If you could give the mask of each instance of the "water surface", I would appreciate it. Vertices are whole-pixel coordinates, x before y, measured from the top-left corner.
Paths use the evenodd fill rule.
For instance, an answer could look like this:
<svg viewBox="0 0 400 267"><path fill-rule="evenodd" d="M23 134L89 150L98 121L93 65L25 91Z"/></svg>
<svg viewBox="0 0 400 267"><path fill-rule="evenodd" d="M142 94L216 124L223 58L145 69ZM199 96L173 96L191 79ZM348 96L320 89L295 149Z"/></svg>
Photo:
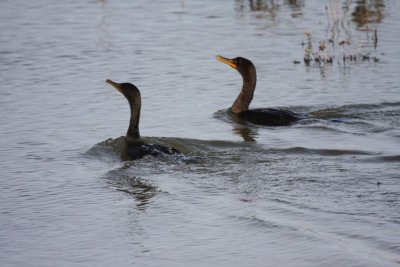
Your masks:
<svg viewBox="0 0 400 267"><path fill-rule="evenodd" d="M398 17L400 6L397 1L371 1L365 6L359 1L352 4L336 37L336 42L351 36L352 44L345 53L370 53L371 61L343 62L341 47L330 48L329 52L336 57L333 64L303 64L305 32L312 31L314 49L320 40L331 38L333 18L342 18L344 3L334 10L336 1L74 1L5 1L0 2L0 91L0 169L1 179L0 210L0 262L2 266L351 266L398 266L400 262L400 148L399 37ZM233 123L224 114L240 91L241 79L236 71L214 59L219 54L227 57L244 56L254 61L258 72L258 84L251 107L275 107L286 108L314 117L289 127L263 127ZM129 108L126 99L104 82L108 78L119 82L128 81L137 85L142 94L141 134L150 140L175 146L184 152L186 158L164 157L156 159L149 157L133 162L120 160L120 137L125 134L129 118ZM372 33L375 28L378 34L377 48L373 47ZM372 15L365 20L366 6Z"/></svg>

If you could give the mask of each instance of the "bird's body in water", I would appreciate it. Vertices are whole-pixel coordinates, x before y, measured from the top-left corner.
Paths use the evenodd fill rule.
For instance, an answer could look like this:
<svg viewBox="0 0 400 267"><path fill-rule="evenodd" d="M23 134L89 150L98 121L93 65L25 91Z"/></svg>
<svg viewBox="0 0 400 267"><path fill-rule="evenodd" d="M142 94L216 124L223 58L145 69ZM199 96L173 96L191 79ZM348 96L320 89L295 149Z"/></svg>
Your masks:
<svg viewBox="0 0 400 267"><path fill-rule="evenodd" d="M127 151L129 155L132 160L139 159L147 155L155 156L164 155L180 154L180 152L173 148L157 144L148 144L142 140L139 131L139 125L141 106L141 97L140 92L136 86L130 83L116 83L108 79L106 82L115 88L127 98L130 108L131 114L129 126L125 139L127 146Z"/></svg>
<svg viewBox="0 0 400 267"><path fill-rule="evenodd" d="M249 106L253 98L257 78L256 75L256 70L254 64L249 60L243 57L239 57L232 59L230 59L220 56L215 57L220 61L228 65L237 70L242 75L243 81L243 86L241 92L234 102L229 111L230 115L236 118L240 121L242 120L256 124L268 126L287 126L297 121L301 118L299 114L286 110L266 108L254 109L249 110Z"/></svg>

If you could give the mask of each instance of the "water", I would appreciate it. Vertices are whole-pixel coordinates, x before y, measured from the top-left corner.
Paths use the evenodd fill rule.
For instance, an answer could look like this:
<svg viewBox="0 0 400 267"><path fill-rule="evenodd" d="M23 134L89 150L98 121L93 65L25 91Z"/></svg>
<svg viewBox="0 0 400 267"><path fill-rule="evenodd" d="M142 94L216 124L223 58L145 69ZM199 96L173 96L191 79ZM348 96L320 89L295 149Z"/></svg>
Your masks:
<svg viewBox="0 0 400 267"><path fill-rule="evenodd" d="M370 22L362 26L352 14L360 3L352 3L346 24L354 42L349 52L357 48L357 41L380 61L340 62L340 48L330 52L337 57L333 65L303 64L305 31L313 32L314 46L331 35L324 1L259 1L252 5L247 1L5 1L0 2L0 82L0 157L1 190L0 199L0 262L2 266L343 266L398 266L400 262L400 100L398 72L400 68L398 15L400 6L397 1L367 1L375 12ZM234 70L214 59L219 54L227 57L244 56L254 61L258 72L258 84L251 107L283 107L319 118L305 121L293 126L278 128L235 124L226 118L224 110L231 105L241 86L241 78ZM127 101L104 81L108 79L135 83L142 92L141 134L151 141L173 145L184 152L186 159L172 157L148 158L133 162L120 160L120 136L125 134L129 117ZM364 32L365 26L378 30L378 47L371 49L371 32ZM337 39L346 36L342 28Z"/></svg>

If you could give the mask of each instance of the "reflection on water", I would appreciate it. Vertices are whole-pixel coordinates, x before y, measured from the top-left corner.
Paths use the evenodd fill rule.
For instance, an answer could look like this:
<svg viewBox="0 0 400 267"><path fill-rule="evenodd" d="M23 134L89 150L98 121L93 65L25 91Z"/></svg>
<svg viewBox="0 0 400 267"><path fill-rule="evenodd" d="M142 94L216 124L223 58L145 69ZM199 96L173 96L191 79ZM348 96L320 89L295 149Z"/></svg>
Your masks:
<svg viewBox="0 0 400 267"><path fill-rule="evenodd" d="M245 142L255 142L256 140L257 134L258 136L256 128L251 128L244 126L238 126L234 128L233 127L233 131L241 136Z"/></svg>
<svg viewBox="0 0 400 267"><path fill-rule="evenodd" d="M385 5L383 0L358 0L351 15L353 17L352 21L356 24L358 28L362 28L368 24L379 24L383 22L384 16L384 11Z"/></svg>
<svg viewBox="0 0 400 267"><path fill-rule="evenodd" d="M156 195L158 191L157 186L154 185L140 177L134 176L125 175L122 169L120 170L114 170L109 172L106 177L107 183L110 187L114 188L119 191L127 193L133 196L137 200L137 205L140 209L144 209L151 199ZM128 166L124 168L130 168Z"/></svg>
<svg viewBox="0 0 400 267"><path fill-rule="evenodd" d="M305 6L304 0L286 0L285 3L290 7L291 11L291 17L296 18L298 18L302 16L303 14L303 9Z"/></svg>
<svg viewBox="0 0 400 267"><path fill-rule="evenodd" d="M232 131L236 134L240 136L245 142L255 142L257 138L258 134L258 132L257 127L253 127L249 125L246 121L237 116L231 112L227 110L220 110L216 112L215 111L214 116L215 118L231 125L232 127Z"/></svg>
<svg viewBox="0 0 400 267"><path fill-rule="evenodd" d="M237 5L241 11L248 9L252 11L264 11L272 13L276 13L279 9L281 3L278 2L274 0L235 0ZM304 0L286 0L282 3L292 8L297 10L298 9L304 7Z"/></svg>
<svg viewBox="0 0 400 267"><path fill-rule="evenodd" d="M286 0L282 3L272 0L236 0L236 9L242 12L249 10L257 13L256 18L261 19L268 19L273 21L276 20L281 9L281 4L286 5L290 8L292 17L298 17L302 15L302 10L304 7L304 0Z"/></svg>
<svg viewBox="0 0 400 267"><path fill-rule="evenodd" d="M257 1L249 0L235 0L236 6L236 10L239 12L241 16L245 16L247 11L249 10L253 13L249 14L250 18L255 18L260 24L260 29L266 29L271 27L277 23L277 17L280 7L272 0L255 0Z"/></svg>
<svg viewBox="0 0 400 267"><path fill-rule="evenodd" d="M288 4L291 8L297 8L295 9L299 8L304 7L304 4L305 0L285 0L284 2Z"/></svg>
<svg viewBox="0 0 400 267"><path fill-rule="evenodd" d="M254 0L238 0L239 6L240 6L242 10L248 8L252 11L266 11L271 13L274 14L276 13L278 7L275 2L276 1L270 0ZM246 4L247 2L247 6Z"/></svg>

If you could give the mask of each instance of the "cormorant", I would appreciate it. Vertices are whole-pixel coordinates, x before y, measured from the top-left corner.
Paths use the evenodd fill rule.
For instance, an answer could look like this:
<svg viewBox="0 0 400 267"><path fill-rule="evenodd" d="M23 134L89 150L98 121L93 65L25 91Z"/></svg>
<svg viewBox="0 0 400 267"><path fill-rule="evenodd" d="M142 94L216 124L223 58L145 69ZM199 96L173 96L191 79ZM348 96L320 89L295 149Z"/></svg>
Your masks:
<svg viewBox="0 0 400 267"><path fill-rule="evenodd" d="M299 114L286 110L266 108L254 109L249 110L249 106L253 98L254 91L256 86L256 69L253 63L248 59L241 57L230 59L220 56L216 56L216 59L230 66L238 71L241 75L243 79L243 88L231 107L230 112L240 120L247 121L256 124L268 126L287 126L301 119Z"/></svg>
<svg viewBox="0 0 400 267"><path fill-rule="evenodd" d="M125 139L127 144L128 154L133 160L142 158L146 155L159 156L157 155L166 154L170 155L173 154L180 154L180 152L174 148L161 145L157 144L150 144L146 143L141 139L139 131L139 125L141 106L141 96L140 92L136 86L130 83L117 83L108 79L105 81L116 89L126 97L129 103L131 114L129 126Z"/></svg>

